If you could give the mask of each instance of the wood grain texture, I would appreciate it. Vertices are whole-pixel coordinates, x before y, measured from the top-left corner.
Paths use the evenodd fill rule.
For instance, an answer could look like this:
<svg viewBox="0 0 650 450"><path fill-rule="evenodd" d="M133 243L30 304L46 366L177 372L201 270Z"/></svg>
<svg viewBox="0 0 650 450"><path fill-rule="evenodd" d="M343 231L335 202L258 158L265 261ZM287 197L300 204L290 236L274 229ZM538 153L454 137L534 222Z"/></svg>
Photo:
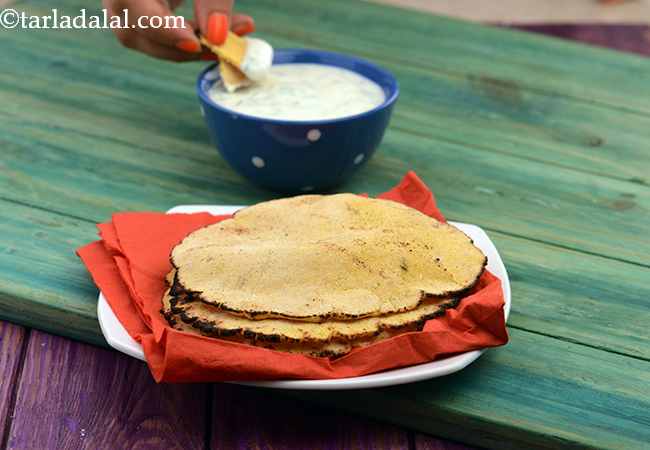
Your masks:
<svg viewBox="0 0 650 450"><path fill-rule="evenodd" d="M22 362L24 341L26 333L25 328L6 322L0 321L0 427L0 445L4 445L7 438L6 434L10 425L13 412L13 405L16 382Z"/></svg>
<svg viewBox="0 0 650 450"><path fill-rule="evenodd" d="M204 449L206 385L156 385L144 363L117 353L35 331L31 335L17 393L15 412L8 443L8 449L24 450L75 449Z"/></svg>
<svg viewBox="0 0 650 450"><path fill-rule="evenodd" d="M393 426L359 418L350 415L311 405L282 396L271 390L260 389L224 384L214 384L211 450L248 449L329 449L407 449L409 445L408 432Z"/></svg>
<svg viewBox="0 0 650 450"><path fill-rule="evenodd" d="M41 210L0 201L2 208L0 224L0 308L2 318L94 343L105 343L97 322L96 309L97 288L93 284L85 268L74 253L76 248L97 238L95 227L92 223L49 213Z"/></svg>
<svg viewBox="0 0 650 450"><path fill-rule="evenodd" d="M650 361L650 353L648 324L650 320L650 271L646 268L536 243L523 239L490 232L490 236L499 250L508 271L513 293L510 326L632 356Z"/></svg>
<svg viewBox="0 0 650 450"><path fill-rule="evenodd" d="M422 382L382 389L332 392L296 391L289 394L299 399L334 406L465 443L496 449L540 448L549 449L565 448L646 449L650 438L650 363L518 330L510 329L511 341L505 348L488 351L477 361L462 371L449 376Z"/></svg>

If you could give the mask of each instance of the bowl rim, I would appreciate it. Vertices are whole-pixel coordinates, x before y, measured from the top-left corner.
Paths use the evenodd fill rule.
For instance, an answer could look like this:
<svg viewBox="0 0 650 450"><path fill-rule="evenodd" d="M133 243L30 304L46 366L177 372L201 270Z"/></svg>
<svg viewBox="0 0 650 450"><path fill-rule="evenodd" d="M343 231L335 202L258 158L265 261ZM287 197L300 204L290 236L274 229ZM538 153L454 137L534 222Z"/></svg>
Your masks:
<svg viewBox="0 0 650 450"><path fill-rule="evenodd" d="M399 83L393 74L386 69L359 56L324 50L304 48L279 48L274 50L274 55L280 53L304 53L322 55L337 58L341 58L363 64L380 73L389 80L389 85L392 90L391 94L385 98L383 102L377 106L369 110L357 114L328 119L312 120L293 120L268 118L241 113L222 106L213 101L202 87L202 83L207 73L218 67L218 62L215 62L202 69L198 76L196 84L197 93L202 101L220 111L229 114L234 114L239 118L252 120L279 125L297 125L299 126L335 124L341 122L361 118L390 107L395 103L400 93ZM367 78L369 77L353 69L347 69ZM315 63L315 64L332 65L332 64ZM370 80L378 84L375 80Z"/></svg>

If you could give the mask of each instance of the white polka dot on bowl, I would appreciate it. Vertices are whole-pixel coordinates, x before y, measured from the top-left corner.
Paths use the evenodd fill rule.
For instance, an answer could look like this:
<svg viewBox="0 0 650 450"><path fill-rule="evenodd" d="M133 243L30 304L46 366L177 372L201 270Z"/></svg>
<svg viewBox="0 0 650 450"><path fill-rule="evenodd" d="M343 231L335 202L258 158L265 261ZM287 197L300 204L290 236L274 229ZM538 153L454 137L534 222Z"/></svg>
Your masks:
<svg viewBox="0 0 650 450"><path fill-rule="evenodd" d="M319 140L321 136L321 131L317 129L312 129L308 131L307 135L307 139L312 142L315 142Z"/></svg>
<svg viewBox="0 0 650 450"><path fill-rule="evenodd" d="M202 116L205 116L205 111L203 105L200 105L200 112Z"/></svg>
<svg viewBox="0 0 650 450"><path fill-rule="evenodd" d="M359 153L354 159L353 162L358 165L359 164L364 160L365 156L363 153Z"/></svg>
<svg viewBox="0 0 650 450"><path fill-rule="evenodd" d="M253 156L251 159L252 164L257 168L261 169L261 168L265 167L265 162L261 157L257 156Z"/></svg>

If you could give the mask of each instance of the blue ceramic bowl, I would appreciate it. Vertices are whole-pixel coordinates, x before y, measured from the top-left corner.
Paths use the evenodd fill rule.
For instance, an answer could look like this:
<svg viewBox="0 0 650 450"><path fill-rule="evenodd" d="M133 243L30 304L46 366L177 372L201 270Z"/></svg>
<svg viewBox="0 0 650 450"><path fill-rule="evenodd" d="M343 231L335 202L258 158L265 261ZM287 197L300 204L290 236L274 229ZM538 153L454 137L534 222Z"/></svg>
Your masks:
<svg viewBox="0 0 650 450"><path fill-rule="evenodd" d="M314 121L297 121L267 119L234 112L215 103L209 98L207 91L219 79L214 64L202 71L198 79L197 88L202 110L209 130L218 150L223 157L235 170L255 184L280 192L304 192L328 190L340 184L369 160L382 139L399 93L397 81L389 72L365 60L352 56L325 51L304 49L277 49L274 55L274 64L293 63L313 63L330 65L352 70L372 80L382 88L385 94L385 101L376 108L360 114L335 119Z"/></svg>

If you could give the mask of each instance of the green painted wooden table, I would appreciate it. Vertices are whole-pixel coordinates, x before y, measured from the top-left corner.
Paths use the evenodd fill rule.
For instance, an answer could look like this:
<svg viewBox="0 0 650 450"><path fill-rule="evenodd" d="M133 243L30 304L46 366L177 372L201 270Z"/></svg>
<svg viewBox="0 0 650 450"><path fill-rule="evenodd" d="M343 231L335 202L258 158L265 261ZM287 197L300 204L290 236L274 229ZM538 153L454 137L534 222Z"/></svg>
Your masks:
<svg viewBox="0 0 650 450"><path fill-rule="evenodd" d="M366 3L341 0L280 2L257 0L237 4L257 19L261 35L277 46L317 47L361 55L395 72L403 92L383 144L372 161L341 190L376 193L388 189L411 167L432 187L449 218L484 226L501 251L511 276L513 296L509 346L490 351L468 369L453 376L394 388L340 393L298 393L294 395L484 447L556 447L649 448L650 432L650 60L512 31L500 30ZM97 344L103 344L95 313L97 291L73 251L96 236L94 224L122 210L164 210L179 203L247 204L271 198L271 194L252 187L229 169L209 142L194 93L194 80L201 64L176 65L149 59L121 48L108 31L0 30L2 53L0 68L0 318ZM49 12L50 2L26 1L15 6L32 14ZM89 5L81 0L67 0L56 5L62 12L73 13Z"/></svg>

